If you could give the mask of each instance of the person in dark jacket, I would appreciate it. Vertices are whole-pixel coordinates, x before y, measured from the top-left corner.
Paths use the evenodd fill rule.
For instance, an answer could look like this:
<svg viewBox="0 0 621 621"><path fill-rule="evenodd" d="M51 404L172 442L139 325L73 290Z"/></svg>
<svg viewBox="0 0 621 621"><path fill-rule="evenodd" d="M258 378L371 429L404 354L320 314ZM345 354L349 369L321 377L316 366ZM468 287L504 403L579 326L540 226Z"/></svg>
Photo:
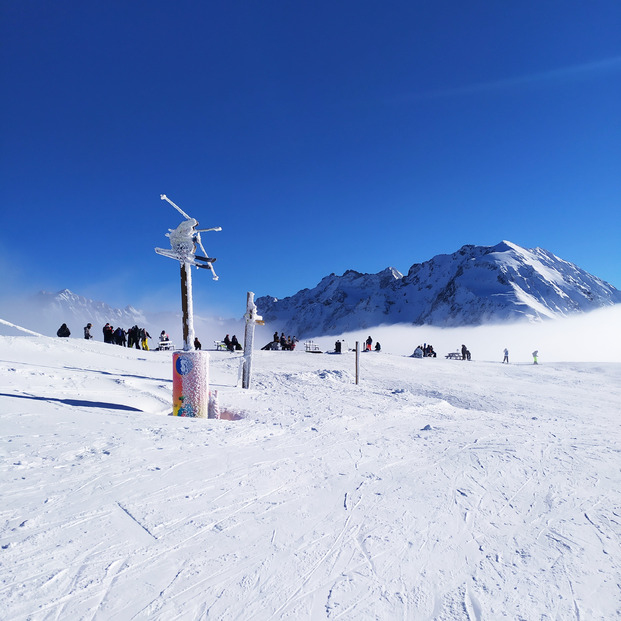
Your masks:
<svg viewBox="0 0 621 621"><path fill-rule="evenodd" d="M106 323L102 330L103 332L103 336L105 344L106 343L112 343L113 341L113 336L114 328L108 323Z"/></svg>
<svg viewBox="0 0 621 621"><path fill-rule="evenodd" d="M69 329L65 323L63 323L59 329L58 328L57 335L59 337L69 337L71 333Z"/></svg>
<svg viewBox="0 0 621 621"><path fill-rule="evenodd" d="M194 342L194 346L195 350L201 350L201 344L198 338L196 337L195 336Z"/></svg>
<svg viewBox="0 0 621 621"><path fill-rule="evenodd" d="M90 332L91 327L92 329L92 325L93 324L89 323L84 327L84 338L87 340L89 340L93 338Z"/></svg>
<svg viewBox="0 0 621 621"><path fill-rule="evenodd" d="M237 338L234 334L231 340L231 344L234 350L242 350L242 347Z"/></svg>
<svg viewBox="0 0 621 621"><path fill-rule="evenodd" d="M225 345L229 351L234 351L234 347L228 334L226 334L225 339L224 337L223 341Z"/></svg>

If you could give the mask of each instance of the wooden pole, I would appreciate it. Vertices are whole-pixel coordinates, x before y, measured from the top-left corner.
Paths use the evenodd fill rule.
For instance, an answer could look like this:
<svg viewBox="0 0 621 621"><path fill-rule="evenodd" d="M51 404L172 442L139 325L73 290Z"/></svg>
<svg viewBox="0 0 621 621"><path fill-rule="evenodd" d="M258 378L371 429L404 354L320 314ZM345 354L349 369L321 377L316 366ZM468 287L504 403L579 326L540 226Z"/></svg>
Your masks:
<svg viewBox="0 0 621 621"><path fill-rule="evenodd" d="M183 322L183 331L184 351L194 351L194 341L195 337L193 321L192 287L191 270L191 265L188 263L181 263L180 271L181 279L182 308Z"/></svg>
<svg viewBox="0 0 621 621"><path fill-rule="evenodd" d="M254 337L255 324L254 317L254 312L255 308L254 301L254 292L247 292L247 306L245 318L246 318L244 345L244 357L242 381L242 388L247 389L250 387L252 360L252 356Z"/></svg>
<svg viewBox="0 0 621 621"><path fill-rule="evenodd" d="M359 341L355 341L355 382L357 386L359 383L359 360L360 350Z"/></svg>

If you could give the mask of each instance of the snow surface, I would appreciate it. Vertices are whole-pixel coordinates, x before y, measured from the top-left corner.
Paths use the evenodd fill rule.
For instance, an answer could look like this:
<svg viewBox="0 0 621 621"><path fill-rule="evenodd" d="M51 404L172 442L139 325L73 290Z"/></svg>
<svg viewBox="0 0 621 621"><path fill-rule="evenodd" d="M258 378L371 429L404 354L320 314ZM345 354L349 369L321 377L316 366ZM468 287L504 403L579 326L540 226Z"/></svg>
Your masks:
<svg viewBox="0 0 621 621"><path fill-rule="evenodd" d="M171 417L172 355L168 352L144 352L91 341L27 336L0 336L0 411L1 445L0 617L4 620L91 619L564 619L608 620L621 617L621 363L613 362L500 363L504 341L497 342L498 357L470 362L412 358L396 353L362 353L360 382L354 385L354 353L255 352L251 390L237 388L239 355L211 351L211 387L219 392L221 410L246 416L237 422ZM474 353L499 337L478 327L478 343L468 342ZM410 333L382 337L413 350ZM543 362L554 345L538 347ZM566 324L565 341L575 336L573 324ZM460 343L459 331L446 338Z"/></svg>

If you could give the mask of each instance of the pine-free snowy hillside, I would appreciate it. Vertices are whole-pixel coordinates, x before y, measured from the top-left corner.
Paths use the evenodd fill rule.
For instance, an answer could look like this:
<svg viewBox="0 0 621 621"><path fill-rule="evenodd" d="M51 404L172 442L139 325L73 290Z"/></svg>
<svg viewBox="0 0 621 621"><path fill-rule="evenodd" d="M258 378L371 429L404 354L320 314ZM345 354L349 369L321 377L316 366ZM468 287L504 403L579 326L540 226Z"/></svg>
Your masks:
<svg viewBox="0 0 621 621"><path fill-rule="evenodd" d="M276 351L255 351L253 384L250 390L237 389L238 355L211 351L211 387L219 391L221 408L246 416L237 422L170 417L172 362L170 352L144 352L91 341L24 336L0 338L0 618L6 621L69 619L167 620L172 619L325 619L329 620L422 619L444 621L483 619L549 619L607 621L621 617L621 427L621 363L556 362L540 364L416 359L394 354L369 352L361 357L361 384L354 385L354 356Z"/></svg>
<svg viewBox="0 0 621 621"><path fill-rule="evenodd" d="M93 300L65 289L54 293L41 291L37 295L26 298L6 300L0 307L0 317L6 320L45 335L54 336L62 323L66 323L70 328L72 337L83 338L83 326L90 322L93 326L92 333L95 340L103 340L102 329L106 323L127 329L134 325L146 328L152 337L151 346L157 343L157 338L161 331L165 330L176 344L182 345L182 321L180 313L152 310L139 310L131 306L123 308L115 308L104 302ZM227 319L212 316L206 317L201 313L201 309L196 307L194 317L196 335L206 346L216 339L221 340L226 332L243 334L243 322L239 319ZM243 311L245 299L240 303L240 316ZM4 333L0 326L0 334Z"/></svg>
<svg viewBox="0 0 621 621"><path fill-rule="evenodd" d="M528 250L510 242L504 241L493 247L466 245L452 255L439 255L421 264L414 264L405 276L391 267L377 274L364 274L350 270L339 276L332 274L326 277L313 289L305 289L292 296L280 300L267 296L257 299L258 310L268 322L279 330L302 337L333 334L385 324L410 323L417 325L449 326L478 325L490 322L555 318L592 310L621 302L621 292L600 279L540 248Z"/></svg>

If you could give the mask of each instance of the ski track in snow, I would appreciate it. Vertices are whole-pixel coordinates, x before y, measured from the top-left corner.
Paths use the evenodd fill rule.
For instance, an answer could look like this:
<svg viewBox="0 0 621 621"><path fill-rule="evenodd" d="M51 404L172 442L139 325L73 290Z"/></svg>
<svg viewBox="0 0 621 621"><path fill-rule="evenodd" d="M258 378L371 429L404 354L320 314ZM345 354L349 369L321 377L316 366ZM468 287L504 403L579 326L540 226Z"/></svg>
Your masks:
<svg viewBox="0 0 621 621"><path fill-rule="evenodd" d="M353 356L307 355L303 352L256 352L252 389L236 389L239 358L226 352L211 352L211 385L219 390L221 407L246 414L246 419L236 422L171 418L171 358L169 353L129 351L110 345L0 336L0 415L2 455L0 485L0 618L8 620L89 619L407 619L436 620L531 619L611 619L621 617L621 444L620 440L621 364L561 363L541 366L412 359L384 354L362 356L360 386L354 384Z"/></svg>

